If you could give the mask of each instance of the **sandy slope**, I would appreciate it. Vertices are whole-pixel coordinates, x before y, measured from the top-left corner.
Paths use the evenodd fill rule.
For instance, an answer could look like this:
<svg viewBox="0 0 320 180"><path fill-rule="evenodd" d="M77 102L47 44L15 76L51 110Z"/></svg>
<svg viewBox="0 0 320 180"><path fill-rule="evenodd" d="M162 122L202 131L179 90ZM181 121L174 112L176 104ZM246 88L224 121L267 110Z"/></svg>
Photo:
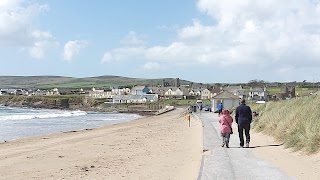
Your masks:
<svg viewBox="0 0 320 180"><path fill-rule="evenodd" d="M251 134L251 146L254 150L258 156L272 163L277 166L284 171L289 175L298 179L304 180L308 179L313 180L320 180L320 153L311 156L305 155L299 152L293 152L289 149L285 149L283 145L275 141L271 137L264 135L261 133L255 133L254 130Z"/></svg>
<svg viewBox="0 0 320 180"><path fill-rule="evenodd" d="M108 126L96 129L54 134L42 137L29 138L0 144L0 179L110 179L182 179L186 180L196 179L198 174L201 161L202 151L202 127L200 121L196 119L191 119L191 126L190 128L182 113L182 108L159 116L149 117L123 124Z"/></svg>

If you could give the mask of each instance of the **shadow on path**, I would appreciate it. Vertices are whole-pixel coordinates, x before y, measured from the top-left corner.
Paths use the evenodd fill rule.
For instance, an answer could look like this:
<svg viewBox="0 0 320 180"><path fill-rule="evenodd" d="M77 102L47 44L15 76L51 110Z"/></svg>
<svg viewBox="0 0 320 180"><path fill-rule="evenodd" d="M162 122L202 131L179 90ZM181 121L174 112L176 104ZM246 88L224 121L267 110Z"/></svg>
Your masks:
<svg viewBox="0 0 320 180"><path fill-rule="evenodd" d="M285 144L283 143L281 144L275 144L265 145L261 145L249 147L250 148L256 148L265 147L269 147L276 146L274 147L278 146L281 146ZM237 147L231 146L228 148L242 148L239 146L235 146ZM249 149L244 147L243 147L243 149ZM209 150L203 150L203 152L207 151Z"/></svg>
<svg viewBox="0 0 320 180"><path fill-rule="evenodd" d="M279 144L275 144L265 145L261 145L249 147L250 148L257 148L264 147L277 146L281 146L285 144L283 143Z"/></svg>

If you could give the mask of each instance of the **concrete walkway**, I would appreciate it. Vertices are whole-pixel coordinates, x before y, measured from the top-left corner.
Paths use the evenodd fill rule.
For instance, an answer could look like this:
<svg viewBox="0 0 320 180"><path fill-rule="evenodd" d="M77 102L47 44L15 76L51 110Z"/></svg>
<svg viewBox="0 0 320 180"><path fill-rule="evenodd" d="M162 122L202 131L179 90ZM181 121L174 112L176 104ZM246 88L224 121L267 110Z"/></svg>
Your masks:
<svg viewBox="0 0 320 180"><path fill-rule="evenodd" d="M218 119L218 114L206 112L196 113L196 115L201 119L203 126L203 135L204 140L203 144L204 150L200 172L197 180L235 180L280 180L295 179L288 176L283 172L278 169L271 164L257 157L251 148L239 148L239 142L238 133L234 133L231 137L229 144L230 148L221 148L222 140L220 135ZM236 124L234 121L233 127L234 131L237 131Z"/></svg>

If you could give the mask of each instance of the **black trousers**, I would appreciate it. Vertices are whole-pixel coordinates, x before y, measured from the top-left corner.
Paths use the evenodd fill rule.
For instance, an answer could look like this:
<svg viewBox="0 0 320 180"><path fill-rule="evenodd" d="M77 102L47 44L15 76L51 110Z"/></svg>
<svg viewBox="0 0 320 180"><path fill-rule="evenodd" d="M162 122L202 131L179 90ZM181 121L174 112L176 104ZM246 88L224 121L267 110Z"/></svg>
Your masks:
<svg viewBox="0 0 320 180"><path fill-rule="evenodd" d="M240 142L240 146L244 146L244 142L243 131L245 132L246 139L246 143L249 143L250 141L250 123L245 123L247 124L238 124L238 130Z"/></svg>

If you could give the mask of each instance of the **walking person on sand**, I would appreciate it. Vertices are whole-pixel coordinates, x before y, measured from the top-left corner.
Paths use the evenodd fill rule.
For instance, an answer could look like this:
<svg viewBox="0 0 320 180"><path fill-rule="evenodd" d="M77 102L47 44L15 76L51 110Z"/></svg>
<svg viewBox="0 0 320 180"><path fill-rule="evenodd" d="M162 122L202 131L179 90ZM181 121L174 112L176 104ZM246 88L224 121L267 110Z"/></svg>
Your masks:
<svg viewBox="0 0 320 180"><path fill-rule="evenodd" d="M252 121L252 112L250 107L245 104L245 99L243 99L242 98L241 103L236 109L235 119L237 124L238 124L238 128L240 144L240 147L243 148L244 144L243 130L245 133L246 139L246 143L245 147L248 148L249 148L250 138L250 125Z"/></svg>
<svg viewBox="0 0 320 180"><path fill-rule="evenodd" d="M224 110L223 109L222 114L219 118L220 128L222 139L222 147L226 146L226 148L229 148L229 143L230 135L232 131L232 125L233 119L230 115L228 110Z"/></svg>

